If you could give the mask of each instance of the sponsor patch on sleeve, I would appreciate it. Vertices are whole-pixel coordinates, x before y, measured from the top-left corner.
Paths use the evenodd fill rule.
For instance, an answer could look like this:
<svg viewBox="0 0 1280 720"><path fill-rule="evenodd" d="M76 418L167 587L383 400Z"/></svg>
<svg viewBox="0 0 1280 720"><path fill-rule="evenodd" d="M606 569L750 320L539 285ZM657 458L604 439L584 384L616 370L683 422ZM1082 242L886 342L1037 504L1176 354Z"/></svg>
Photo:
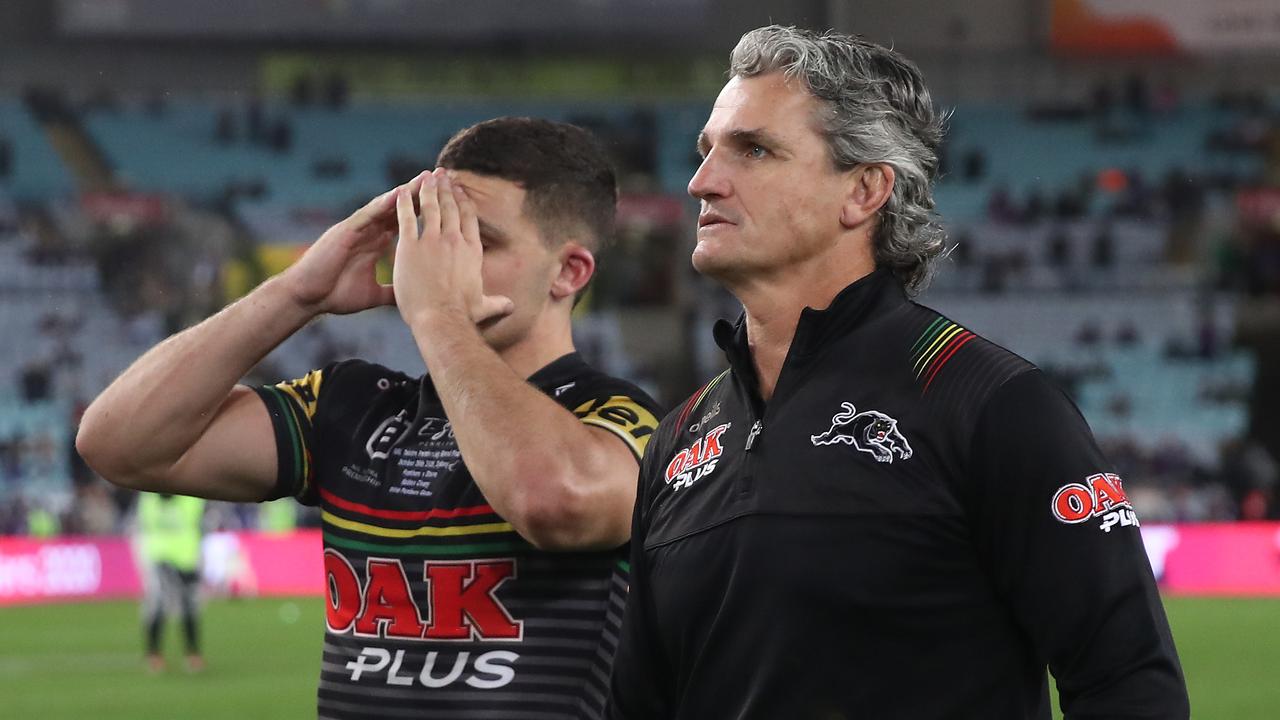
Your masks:
<svg viewBox="0 0 1280 720"><path fill-rule="evenodd" d="M276 387L290 396L300 407L308 420L314 419L323 377L323 370L313 370L301 378L279 383Z"/></svg>
<svg viewBox="0 0 1280 720"><path fill-rule="evenodd" d="M1114 527L1140 526L1137 517L1124 489L1122 479L1114 473L1100 473L1090 476L1080 483L1068 483L1057 490L1052 499L1051 510L1055 519L1065 524L1081 524L1096 518L1100 520L1099 529L1109 534Z"/></svg>
<svg viewBox="0 0 1280 720"><path fill-rule="evenodd" d="M658 419L649 411L628 396L617 395L604 398L595 398L580 405L572 411L585 424L601 427L616 434L631 448L637 459L641 457L648 442L658 424Z"/></svg>

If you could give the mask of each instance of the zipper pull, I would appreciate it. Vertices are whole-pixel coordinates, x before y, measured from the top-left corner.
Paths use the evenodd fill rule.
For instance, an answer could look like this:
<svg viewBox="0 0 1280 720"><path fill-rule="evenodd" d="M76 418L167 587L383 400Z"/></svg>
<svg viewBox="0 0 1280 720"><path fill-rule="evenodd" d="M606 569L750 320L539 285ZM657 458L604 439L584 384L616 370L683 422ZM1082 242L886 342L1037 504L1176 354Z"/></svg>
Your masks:
<svg viewBox="0 0 1280 720"><path fill-rule="evenodd" d="M749 431L748 437L746 441L745 450L750 452L757 437L761 432L763 428L762 420L756 419Z"/></svg>

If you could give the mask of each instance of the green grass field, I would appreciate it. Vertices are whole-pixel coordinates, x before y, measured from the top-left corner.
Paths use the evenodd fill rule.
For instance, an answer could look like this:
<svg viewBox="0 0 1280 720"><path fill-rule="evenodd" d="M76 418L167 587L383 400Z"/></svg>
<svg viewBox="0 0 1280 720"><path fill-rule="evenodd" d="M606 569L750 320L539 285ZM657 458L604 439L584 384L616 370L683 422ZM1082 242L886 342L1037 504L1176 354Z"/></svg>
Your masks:
<svg viewBox="0 0 1280 720"><path fill-rule="evenodd" d="M2 717L50 720L247 719L314 718L314 687L319 659L323 606L319 598L296 600L213 601L205 610L205 651L209 666L204 673L189 676L181 667L177 626L169 628L170 669L160 674L149 674L142 663L136 604L123 602L0 608L0 698L4 698ZM1190 687L1194 717L1215 720L1272 720L1280 715L1280 641L1280 600L1169 598L1166 603Z"/></svg>

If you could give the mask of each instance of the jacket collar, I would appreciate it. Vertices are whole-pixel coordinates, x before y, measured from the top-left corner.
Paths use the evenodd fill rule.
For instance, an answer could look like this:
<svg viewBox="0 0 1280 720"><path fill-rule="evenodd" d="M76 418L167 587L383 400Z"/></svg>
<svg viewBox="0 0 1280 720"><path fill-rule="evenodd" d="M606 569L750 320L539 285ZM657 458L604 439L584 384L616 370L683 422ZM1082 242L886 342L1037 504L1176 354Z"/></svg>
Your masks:
<svg viewBox="0 0 1280 720"><path fill-rule="evenodd" d="M850 284L838 293L826 309L818 310L808 307L802 310L788 354L788 361L807 359L832 343L854 332L863 326L908 302L904 288L891 272L884 269L878 269ZM718 321L713 328L713 335L737 375L754 379L755 373L749 347L744 312L733 324L725 320Z"/></svg>

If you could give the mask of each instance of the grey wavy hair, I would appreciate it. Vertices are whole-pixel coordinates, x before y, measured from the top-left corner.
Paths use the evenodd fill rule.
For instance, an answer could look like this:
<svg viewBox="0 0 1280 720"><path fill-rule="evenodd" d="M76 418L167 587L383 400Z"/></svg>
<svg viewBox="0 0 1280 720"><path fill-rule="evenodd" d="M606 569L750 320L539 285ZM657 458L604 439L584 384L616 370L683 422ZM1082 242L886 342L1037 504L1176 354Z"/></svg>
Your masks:
<svg viewBox="0 0 1280 720"><path fill-rule="evenodd" d="M831 31L820 34L809 30L773 25L746 32L731 53L729 75L745 77L781 72L789 79L799 78L820 104L819 129L825 137L836 169L848 170L861 163L885 163L896 173L892 193L879 213L879 221L872 239L876 266L890 269L913 295L926 287L947 240L935 214L932 187L938 168L938 150L944 134L945 117L935 109L919 68L899 53L858 37Z"/></svg>

